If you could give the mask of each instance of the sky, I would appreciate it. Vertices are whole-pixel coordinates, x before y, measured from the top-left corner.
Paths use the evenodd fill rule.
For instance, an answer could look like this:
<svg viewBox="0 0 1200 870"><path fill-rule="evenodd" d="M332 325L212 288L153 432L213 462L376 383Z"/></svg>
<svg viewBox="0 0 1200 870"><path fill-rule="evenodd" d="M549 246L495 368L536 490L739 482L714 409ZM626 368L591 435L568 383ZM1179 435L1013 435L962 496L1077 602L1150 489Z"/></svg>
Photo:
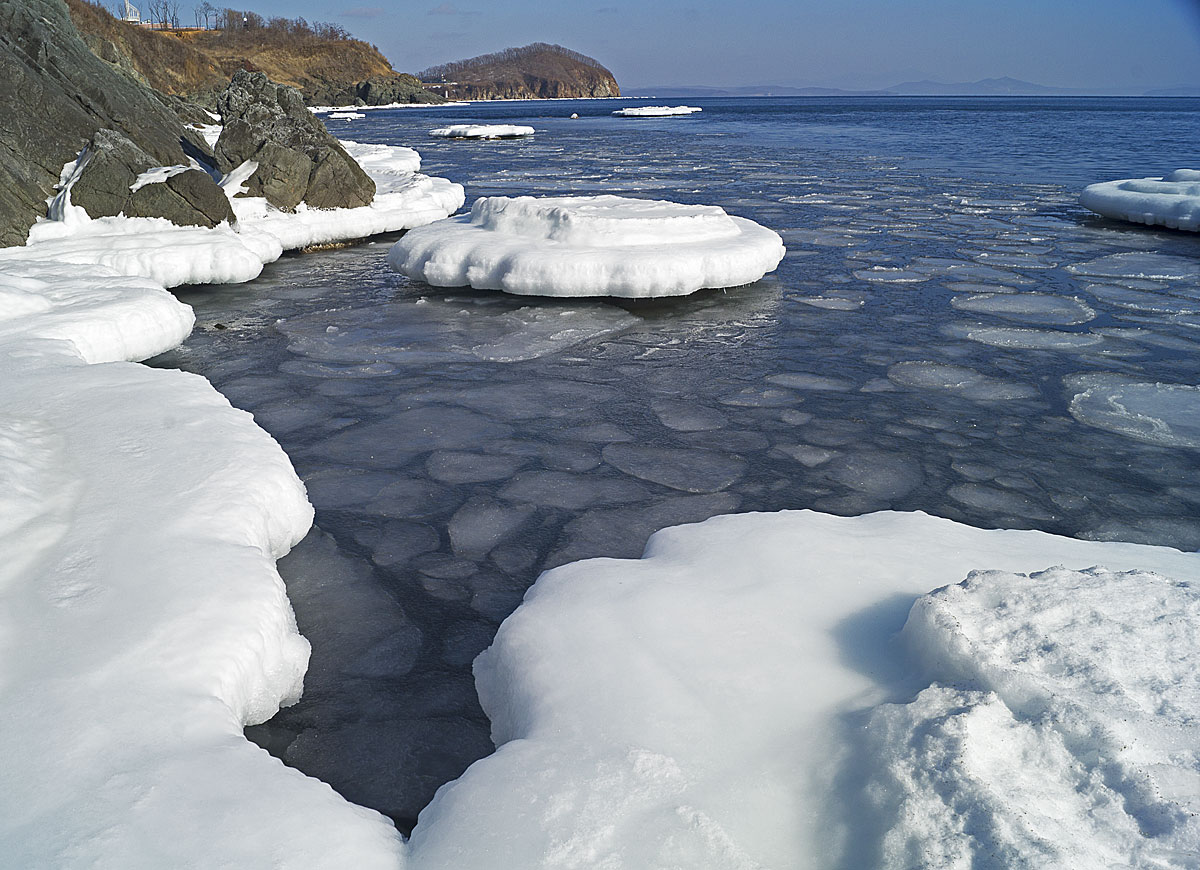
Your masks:
<svg viewBox="0 0 1200 870"><path fill-rule="evenodd" d="M1056 87L1141 89L1200 85L1200 0L784 0L662 0L324 0L253 0L253 9L263 15L306 18L341 24L356 36L376 45L399 71L416 72L428 66L534 42L556 43L594 57L610 69L623 88L669 85L735 86L768 85L877 88L918 79L960 83L1005 76Z"/></svg>

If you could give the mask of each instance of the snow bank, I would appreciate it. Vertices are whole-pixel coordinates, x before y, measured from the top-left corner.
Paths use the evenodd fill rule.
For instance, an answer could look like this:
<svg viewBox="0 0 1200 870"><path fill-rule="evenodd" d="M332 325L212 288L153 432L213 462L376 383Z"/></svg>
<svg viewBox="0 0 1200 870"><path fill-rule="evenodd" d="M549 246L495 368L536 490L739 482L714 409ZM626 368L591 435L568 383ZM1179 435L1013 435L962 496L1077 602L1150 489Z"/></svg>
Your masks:
<svg viewBox="0 0 1200 870"><path fill-rule="evenodd" d="M1120 180L1089 185L1080 195L1080 205L1103 216L1116 219L1183 230L1200 231L1200 170L1181 169L1162 177Z"/></svg>
<svg viewBox="0 0 1200 870"><path fill-rule="evenodd" d="M920 514L880 513L850 519L802 511L719 517L655 534L640 561L593 559L544 573L475 665L478 688L500 749L439 792L413 833L413 856L423 870L492 866L500 853L508 866L664 868L1046 866L1129 866L1150 855L1163 867L1195 866L1196 744L1200 700L1194 668L1200 556L1163 548L1082 541L1026 531L985 531ZM966 577L972 568L1025 572L1066 565L1042 575L982 574L912 605L920 594ZM891 642L911 608L906 655ZM1015 831L991 865L987 853L1011 822ZM1082 571L1098 563L1162 575ZM973 861L941 861L942 855L973 856Z"/></svg>
<svg viewBox="0 0 1200 870"><path fill-rule="evenodd" d="M505 138L514 138L532 135L536 132L533 127L518 125L482 125L460 124L433 129L428 132L430 136L442 138L490 139Z"/></svg>
<svg viewBox="0 0 1200 870"><path fill-rule="evenodd" d="M328 787L288 769L245 740L241 731L297 699L308 657L273 562L305 534L313 517L302 486L278 444L199 377L124 363L159 353L181 342L192 326L192 312L150 279L124 276L106 267L8 257L0 266L0 544L0 683L6 715L0 716L0 855L12 867L227 867L399 866L402 845L390 822L342 800Z"/></svg>
<svg viewBox="0 0 1200 870"><path fill-rule="evenodd" d="M404 275L438 286L469 286L523 295L648 297L684 295L702 288L736 286L754 282L777 266L785 251L779 235L751 221L729 215L717 206L698 206L606 195L579 197L484 197L476 200L469 215L438 222L408 233L389 252L389 263Z"/></svg>
<svg viewBox="0 0 1200 870"><path fill-rule="evenodd" d="M611 113L617 116L638 118L653 117L662 117L691 114L701 112L703 108L687 106L647 106L643 107L631 107L617 110Z"/></svg>

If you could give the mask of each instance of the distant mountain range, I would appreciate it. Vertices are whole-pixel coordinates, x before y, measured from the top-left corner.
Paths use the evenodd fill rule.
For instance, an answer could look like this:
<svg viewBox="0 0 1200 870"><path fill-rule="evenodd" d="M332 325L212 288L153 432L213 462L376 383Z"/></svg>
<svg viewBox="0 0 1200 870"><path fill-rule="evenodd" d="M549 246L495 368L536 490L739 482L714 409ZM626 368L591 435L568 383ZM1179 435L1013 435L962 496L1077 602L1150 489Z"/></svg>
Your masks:
<svg viewBox="0 0 1200 870"><path fill-rule="evenodd" d="M1078 96L1097 95L1130 96L1200 96L1200 87L1181 87L1141 91L1127 88L1098 89L1094 88L1064 88L1041 85L1008 77L982 79L974 82L946 83L926 80L905 82L880 90L851 90L834 88L773 86L769 85L723 88L692 86L668 86L625 88L624 95L628 97L710 97L733 96L1020 96Z"/></svg>

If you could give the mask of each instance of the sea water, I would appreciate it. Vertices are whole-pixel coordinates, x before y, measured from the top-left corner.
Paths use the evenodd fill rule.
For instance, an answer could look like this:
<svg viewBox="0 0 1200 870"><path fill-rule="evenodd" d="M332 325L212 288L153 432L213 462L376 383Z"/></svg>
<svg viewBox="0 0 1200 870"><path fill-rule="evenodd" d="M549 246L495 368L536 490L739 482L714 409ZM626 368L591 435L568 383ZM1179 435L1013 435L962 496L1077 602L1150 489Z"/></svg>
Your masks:
<svg viewBox="0 0 1200 870"><path fill-rule="evenodd" d="M299 622L315 649L302 701L248 734L283 760L410 827L435 790L493 747L472 683L471 663L541 570L580 558L637 557L652 531L722 513L805 507L848 516L882 509L919 510L986 528L1033 528L1085 538L1200 547L1200 236L1103 221L1075 204L1085 183L1197 167L1200 99L771 98L691 100L703 113L663 119L616 119L611 110L652 101L543 101L368 112L364 120L328 122L336 136L419 148L427 171L465 184L469 196L609 193L716 205L780 231L789 252L777 271L755 285L657 302L549 301L418 285L387 270L388 241L284 258L250 285L180 290L199 318L189 343L155 362L201 373L280 441L305 481L318 518L310 536L280 563ZM431 139L428 129L463 122L532 124L538 132L528 141L465 142Z"/></svg>

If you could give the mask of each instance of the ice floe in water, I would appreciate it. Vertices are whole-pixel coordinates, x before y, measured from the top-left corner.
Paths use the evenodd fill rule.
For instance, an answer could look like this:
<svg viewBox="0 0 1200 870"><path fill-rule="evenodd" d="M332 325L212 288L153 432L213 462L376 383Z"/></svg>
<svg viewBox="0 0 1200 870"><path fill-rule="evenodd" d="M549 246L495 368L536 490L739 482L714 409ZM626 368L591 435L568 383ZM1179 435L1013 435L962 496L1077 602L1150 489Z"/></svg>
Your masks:
<svg viewBox="0 0 1200 870"><path fill-rule="evenodd" d="M663 117L692 114L702 112L702 107L680 106L651 106L623 108L612 112L614 116L641 118L650 117Z"/></svg>
<svg viewBox="0 0 1200 870"><path fill-rule="evenodd" d="M1031 323L1066 326L1082 324L1095 318L1095 311L1078 298L1038 293L1005 293L1001 294L986 293L967 296L956 296L951 299L951 305L958 310L994 315L1007 319Z"/></svg>
<svg viewBox="0 0 1200 870"><path fill-rule="evenodd" d="M438 138L479 139L492 139L525 137L533 135L535 131L533 127L522 125L483 125L459 124L434 129L429 131L429 135Z"/></svg>
<svg viewBox="0 0 1200 870"><path fill-rule="evenodd" d="M1200 281L1200 262L1191 258L1148 252L1127 252L1104 256L1087 262L1067 266L1067 270L1075 274L1098 278L1175 281Z"/></svg>
<svg viewBox="0 0 1200 870"><path fill-rule="evenodd" d="M1145 224L1192 231L1200 230L1200 170L1177 170L1164 177L1153 177L1097 183L1087 186L1078 199L1084 207L1105 217Z"/></svg>
<svg viewBox="0 0 1200 870"><path fill-rule="evenodd" d="M1033 386L987 376L972 368L959 365L927 361L906 361L892 365L888 370L889 379L902 386L951 392L976 401L986 401L1030 398L1039 394Z"/></svg>
<svg viewBox="0 0 1200 870"><path fill-rule="evenodd" d="M639 318L611 305L594 302L528 306L502 297L493 300L472 296L428 297L419 305L375 305L307 315L281 320L276 327L288 337L290 351L318 361L352 364L369 357L381 363L410 364L459 361L513 362L538 358L567 349L582 342L618 332L639 322Z"/></svg>
<svg viewBox="0 0 1200 870"><path fill-rule="evenodd" d="M1144 383L1125 376L1102 373L1074 376L1066 379L1068 389L1075 393L1070 405L1070 413L1082 423L1122 434L1135 439L1162 446L1200 448L1200 386L1159 383Z"/></svg>
<svg viewBox="0 0 1200 870"><path fill-rule="evenodd" d="M1024 328L982 327L966 329L965 335L970 340L995 347L1005 348L1070 352L1096 351L1105 341L1103 336L1089 333L1072 333L1049 330L1040 330Z"/></svg>
<svg viewBox="0 0 1200 870"><path fill-rule="evenodd" d="M751 221L728 215L722 208L602 195L582 197L484 197L476 200L469 215L442 221L410 232L397 242L387 257L392 267L409 277L438 286L501 290L518 295L651 297L685 295L702 288L736 286L754 282L776 267L785 253L780 235Z"/></svg>

